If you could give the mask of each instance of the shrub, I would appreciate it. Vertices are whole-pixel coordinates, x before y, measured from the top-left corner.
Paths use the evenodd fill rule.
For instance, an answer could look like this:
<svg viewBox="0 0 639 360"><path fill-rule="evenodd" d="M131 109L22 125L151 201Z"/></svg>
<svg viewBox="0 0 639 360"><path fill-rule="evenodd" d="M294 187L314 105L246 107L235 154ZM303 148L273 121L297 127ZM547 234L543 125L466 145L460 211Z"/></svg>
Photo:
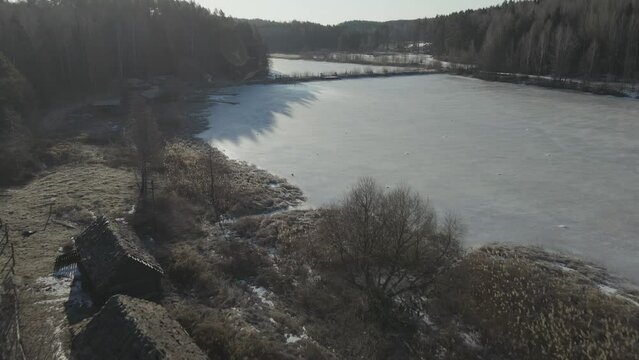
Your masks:
<svg viewBox="0 0 639 360"><path fill-rule="evenodd" d="M318 236L327 246L330 266L343 275L348 282L365 293L370 301L386 308L400 297L424 294L430 287L435 276L456 261L461 253L460 239L463 234L463 227L452 217L446 218L442 225L438 225L435 211L416 193L405 186L386 192L370 178L363 178L341 202L330 207L319 224Z"/></svg>
<svg viewBox="0 0 639 360"><path fill-rule="evenodd" d="M194 309L190 306L177 306L171 310L171 314L189 333L200 348L206 352L211 359L227 359L231 360L260 359L268 360L273 359L285 359L292 358L283 352L280 345L262 336L249 325L235 319L222 311L204 308Z"/></svg>
<svg viewBox="0 0 639 360"><path fill-rule="evenodd" d="M168 274L174 282L181 286L193 286L197 281L199 277L207 271L207 266L203 259L191 248L184 248L173 251L168 269Z"/></svg>
<svg viewBox="0 0 639 360"><path fill-rule="evenodd" d="M157 240L164 242L172 242L184 239L191 239L200 237L204 235L201 223L201 218L204 217L205 213L201 206L194 202L189 201L174 193L169 192L157 195L155 201L142 199L138 204L138 209L133 216L132 221L133 226L141 233L150 234Z"/></svg>
<svg viewBox="0 0 639 360"><path fill-rule="evenodd" d="M268 265L268 261L265 255L261 253L256 247L248 243L241 241L224 242L219 250L221 254L229 260L221 264L221 270L225 273L236 279L243 279L252 278L258 276L262 271Z"/></svg>

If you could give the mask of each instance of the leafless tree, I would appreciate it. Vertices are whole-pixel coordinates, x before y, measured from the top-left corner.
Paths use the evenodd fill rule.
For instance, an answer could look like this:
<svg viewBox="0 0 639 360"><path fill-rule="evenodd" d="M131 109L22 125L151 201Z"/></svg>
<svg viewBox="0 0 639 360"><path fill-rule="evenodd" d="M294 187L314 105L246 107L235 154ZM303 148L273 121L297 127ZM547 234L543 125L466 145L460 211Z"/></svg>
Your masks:
<svg viewBox="0 0 639 360"><path fill-rule="evenodd" d="M318 233L321 241L328 245L327 256L331 258L329 262L348 282L365 293L369 299L380 304L388 304L399 297L426 293L438 274L453 264L461 255L460 241L464 233L464 226L454 217L448 216L438 225L436 213L429 203L408 187L401 187L385 192L372 178L362 178L343 200L329 208L319 226Z"/></svg>
<svg viewBox="0 0 639 360"><path fill-rule="evenodd" d="M179 141L166 145L164 164L168 181L169 187L181 195L191 199L205 201L213 212L218 223L230 210L237 198L237 189L232 178L232 172L222 154L208 146Z"/></svg>
<svg viewBox="0 0 639 360"><path fill-rule="evenodd" d="M151 169L159 164L161 158L162 144L162 138L156 121L149 107L142 96L137 94L130 97L130 126L129 135L137 151L138 157L138 167L140 179L138 186L140 195L142 196L146 195L150 180Z"/></svg>

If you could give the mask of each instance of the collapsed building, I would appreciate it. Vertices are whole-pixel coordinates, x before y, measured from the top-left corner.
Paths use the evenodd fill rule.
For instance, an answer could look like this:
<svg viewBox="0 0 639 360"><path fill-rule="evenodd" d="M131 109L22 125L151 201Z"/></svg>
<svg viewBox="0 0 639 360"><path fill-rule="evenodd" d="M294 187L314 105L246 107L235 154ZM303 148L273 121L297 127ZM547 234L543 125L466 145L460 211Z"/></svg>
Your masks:
<svg viewBox="0 0 639 360"><path fill-rule="evenodd" d="M145 298L150 298L161 294L161 280L163 276L163 270L152 255L147 252L138 236L127 227L117 223L109 222L105 217L99 217L75 239L75 245L80 261L79 267L88 280L88 284L96 301L103 302L113 295L121 294Z"/></svg>
<svg viewBox="0 0 639 360"><path fill-rule="evenodd" d="M110 298L98 313L82 327L78 331L72 342L72 358L79 360L87 359L140 360L160 360L164 359L183 360L203 360L208 358L195 344L179 323L170 318L166 310L161 306L152 302L122 295L118 295Z"/></svg>

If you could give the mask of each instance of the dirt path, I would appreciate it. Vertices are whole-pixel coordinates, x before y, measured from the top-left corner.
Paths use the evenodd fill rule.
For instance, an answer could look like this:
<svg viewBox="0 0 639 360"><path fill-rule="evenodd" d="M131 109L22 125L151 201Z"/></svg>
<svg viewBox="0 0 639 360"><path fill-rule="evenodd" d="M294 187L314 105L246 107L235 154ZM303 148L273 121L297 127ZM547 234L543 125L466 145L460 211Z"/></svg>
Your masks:
<svg viewBox="0 0 639 360"><path fill-rule="evenodd" d="M104 214L112 218L122 217L130 211L135 198L134 177L131 171L106 167L97 149L88 146L82 149L85 155L81 161L54 169L22 187L6 190L0 198L0 218L9 224L11 238L15 245L16 273L19 277L23 342L28 357L36 359L67 359L69 352L69 337L67 311L70 305L83 306L90 305L90 300L73 295L73 273L60 277L53 276L55 259L65 245L69 244L73 236L77 235L95 214ZM23 236L23 231L36 231L32 236ZM43 229L51 210L51 216L47 229Z"/></svg>

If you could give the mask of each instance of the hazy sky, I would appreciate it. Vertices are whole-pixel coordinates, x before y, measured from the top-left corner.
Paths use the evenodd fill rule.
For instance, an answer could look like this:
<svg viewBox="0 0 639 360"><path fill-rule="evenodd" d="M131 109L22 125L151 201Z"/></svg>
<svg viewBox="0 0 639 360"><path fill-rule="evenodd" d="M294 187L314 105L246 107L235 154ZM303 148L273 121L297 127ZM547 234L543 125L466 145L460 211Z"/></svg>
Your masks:
<svg viewBox="0 0 639 360"><path fill-rule="evenodd" d="M257 18L281 21L300 20L316 22L324 24L336 24L348 20L373 20L380 21L402 19L413 19L433 16L471 8L478 8L499 4L503 0L199 0L195 1L211 9L217 8L221 9L228 15L239 18Z"/></svg>

